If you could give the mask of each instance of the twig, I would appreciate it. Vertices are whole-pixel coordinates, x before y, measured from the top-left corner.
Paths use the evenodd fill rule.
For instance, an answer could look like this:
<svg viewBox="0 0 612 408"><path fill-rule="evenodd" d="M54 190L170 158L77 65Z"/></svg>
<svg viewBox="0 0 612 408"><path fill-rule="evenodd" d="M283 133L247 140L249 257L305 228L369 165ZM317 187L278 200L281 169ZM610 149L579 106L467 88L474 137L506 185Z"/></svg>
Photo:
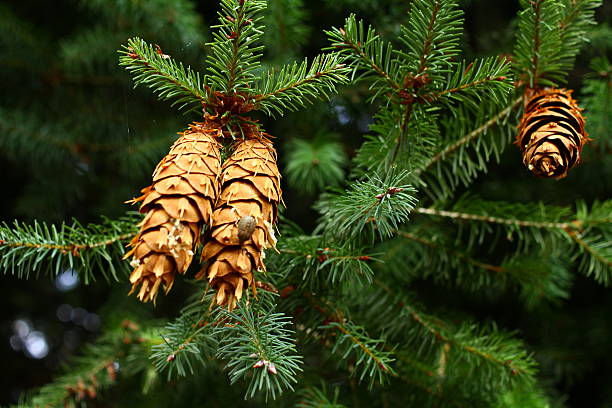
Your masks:
<svg viewBox="0 0 612 408"><path fill-rule="evenodd" d="M432 165L441 160L445 159L450 155L457 151L460 147L472 141L478 137L511 113L522 101L522 96L513 101L510 105L483 124L458 140L454 143L446 147L435 155L421 168L415 171L417 175L428 170Z"/></svg>
<svg viewBox="0 0 612 408"><path fill-rule="evenodd" d="M550 229L560 229L565 231L572 230L579 228L576 223L568 222L551 222L533 221L510 219L490 216L456 212L452 211L438 210L430 208L415 208L413 212L421 214L452 218L455 219L481 221L491 223L507 225L512 225L522 227L526 227Z"/></svg>

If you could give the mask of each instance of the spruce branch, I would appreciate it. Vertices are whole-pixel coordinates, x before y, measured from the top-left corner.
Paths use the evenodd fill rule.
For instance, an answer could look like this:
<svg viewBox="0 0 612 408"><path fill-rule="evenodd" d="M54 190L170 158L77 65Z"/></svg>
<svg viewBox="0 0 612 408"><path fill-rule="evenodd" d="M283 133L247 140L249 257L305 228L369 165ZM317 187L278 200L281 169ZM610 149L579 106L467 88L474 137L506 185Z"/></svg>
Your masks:
<svg viewBox="0 0 612 408"><path fill-rule="evenodd" d="M553 406L549 401L545 393L540 389L534 385L523 385L501 395L497 403L493 408L549 408Z"/></svg>
<svg viewBox="0 0 612 408"><path fill-rule="evenodd" d="M570 237L578 246L578 250L573 258L579 260L579 269L587 276L592 276L600 283L607 286L612 282L612 242L609 237L605 237L599 234L592 234L584 236L573 230L567 230L567 233Z"/></svg>
<svg viewBox="0 0 612 408"><path fill-rule="evenodd" d="M352 375L359 375L359 381L363 381L367 376L369 383L371 389L376 381L381 384L385 383L387 376L396 376L396 373L390 364L395 360L392 352L384 350L385 340L372 338L367 333L364 328L356 325L348 320L344 322L333 322L322 327L324 329L336 329L335 342L332 348L332 352L340 357L341 361L345 361L350 360L354 366Z"/></svg>
<svg viewBox="0 0 612 408"><path fill-rule="evenodd" d="M554 253L545 248L537 248L526 256L510 255L499 264L493 264L482 255L477 253L479 248L467 249L455 241L455 232L446 230L430 224L419 227L413 227L408 231L398 231L397 235L402 239L387 242L380 250L387 254L382 260L388 271L401 282L410 282L416 279L431 279L442 286L463 289L469 292L479 293L485 288L492 292L510 289L518 289L521 299L528 309L532 309L546 301L552 303L568 298L572 279L568 269L569 257L562 253Z"/></svg>
<svg viewBox="0 0 612 408"><path fill-rule="evenodd" d="M595 140L596 146L599 153L609 152L612 145L612 139L608 130L612 127L612 64L607 57L600 57L593 60L590 65L592 71L585 80L582 90L584 107L587 107L588 120L586 125L589 133Z"/></svg>
<svg viewBox="0 0 612 408"><path fill-rule="evenodd" d="M422 166L434 153L440 139L439 116L430 110L418 109L413 112L413 120L408 121L406 129L401 129L399 124L402 123L405 112L404 105L394 104L388 109L381 109L374 116L375 122L369 127L374 134L366 136L366 140L360 148L354 160L356 168L353 172L353 176L367 176L372 174L396 172L400 169L410 172L408 180L418 182L418 178L413 176L413 172Z"/></svg>
<svg viewBox="0 0 612 408"><path fill-rule="evenodd" d="M544 78L545 74L551 71L556 71L560 68L551 61L559 51L562 46L559 33L556 28L560 20L560 14L555 0L521 0L520 4L523 9L519 14L519 28L515 48L515 68L529 87L533 88L537 85L553 85Z"/></svg>
<svg viewBox="0 0 612 408"><path fill-rule="evenodd" d="M172 106L178 105L180 109L184 109L188 112L199 109L207 103L209 96L206 90L206 84L197 72L188 67L184 67L182 63L174 61L169 55L164 54L158 46L150 45L140 38L136 37L128 40L128 43L120 53L119 64L123 66L134 75L135 86L143 84L152 89L161 100L173 100Z"/></svg>
<svg viewBox="0 0 612 408"><path fill-rule="evenodd" d="M442 98L454 102L465 104L471 104L476 110L484 99L488 103L492 103L498 105L503 105L510 91L514 88L510 76L510 65L509 60L498 57L490 57L488 58L476 59L468 64L464 61L456 67L455 72L450 75L446 82L444 90L432 92L431 96L427 95L425 97L435 99L433 100Z"/></svg>
<svg viewBox="0 0 612 408"><path fill-rule="evenodd" d="M499 224L529 228L555 229L564 230L573 228L572 223L524 220L511 218L506 218L484 215L434 209L430 208L415 208L413 211L417 213L435 216L444 217L465 221L480 221L488 223Z"/></svg>
<svg viewBox="0 0 612 408"><path fill-rule="evenodd" d="M228 360L226 366L229 370L230 379L232 384L243 378L250 378L245 398L253 398L259 391L263 390L266 398L270 397L274 399L286 389L293 390L293 384L297 383L296 375L301 371L302 357L296 354L296 349L293 337L294 331L290 328L291 320L282 313L274 312L275 305L264 305L260 302L242 302L235 310L231 312L223 308L217 310L219 322L224 320L224 324L217 324L213 332L220 342L217 351L217 357L224 360Z"/></svg>
<svg viewBox="0 0 612 408"><path fill-rule="evenodd" d="M362 285L371 282L373 274L370 263L376 261L376 257L361 248L348 245L339 245L333 241L326 241L320 236L310 236L300 235L292 237L286 237L278 243L279 254L270 254L270 265L274 270L283 271L283 277L299 276L297 283L306 287L316 288L323 284L327 285L332 284Z"/></svg>
<svg viewBox="0 0 612 408"><path fill-rule="evenodd" d="M262 79L254 85L254 90L257 94L254 98L254 109L259 109L269 114L277 113L282 115L284 111L296 111L300 108L313 103L316 99L321 98L329 99L331 93L336 93L336 84L343 84L348 82L347 74L350 69L342 63L342 60L338 54L322 54L315 57L309 67L307 59L300 63L295 62L284 66L278 72L273 69L262 75Z"/></svg>
<svg viewBox="0 0 612 408"><path fill-rule="evenodd" d="M588 40L588 32L596 23L594 16L596 8L602 5L602 0L561 0L562 10L562 16L558 28L560 32L560 39L562 46L558 55L559 65L566 75L572 69L576 55L579 53L582 47Z"/></svg>
<svg viewBox="0 0 612 408"><path fill-rule="evenodd" d="M261 53L264 46L256 45L263 33L260 23L263 17L260 13L266 8L266 2L259 0L221 0L221 10L218 14L219 18L219 24L212 27L219 29L213 33L214 42L208 44L212 51L207 58L209 74L207 78L211 85L217 90L229 95L250 92L250 84L255 78L255 71L259 68Z"/></svg>
<svg viewBox="0 0 612 408"><path fill-rule="evenodd" d="M447 198L452 195L460 184L468 186L483 172L487 172L492 160L500 161L502 153L507 147L514 136L515 129L509 123L516 113L522 98L516 98L512 103L502 108L490 103L475 110L465 105L452 107L457 113L451 117L444 117L439 121L441 129L441 135L434 147L429 149L428 154L416 163L418 167L412 172L416 181L424 192L435 201Z"/></svg>
<svg viewBox="0 0 612 408"><path fill-rule="evenodd" d="M445 327L442 322L420 311L409 302L403 299L385 284L375 279L375 285L379 287L390 296L395 299L400 310L397 320L408 319L415 323L421 329L413 334L426 337L418 340L429 347L441 344L447 344L455 351L451 353L453 359L457 359L472 367L477 367L487 373L487 378L496 378L500 385L507 387L512 383L531 383L533 379L535 362L522 348L522 343L512 338L510 334L500 332L495 326L485 329L466 323L453 330L449 327ZM393 331L402 330L402 325L398 325ZM457 360L452 365L457 367ZM490 384L486 387L496 388Z"/></svg>
<svg viewBox="0 0 612 408"><path fill-rule="evenodd" d="M75 270L86 284L95 279L98 272L108 281L111 277L117 281L117 270L125 267L125 263L116 261L124 253L123 242L134 235L139 217L136 213L129 213L124 217L116 220L104 219L103 223L83 225L74 220L72 224L63 223L59 227L35 221L32 225L16 222L11 226L4 224L0 225L0 266L4 272L27 278L33 272L37 275L57 275L67 268Z"/></svg>
<svg viewBox="0 0 612 408"><path fill-rule="evenodd" d="M460 138L455 142L446 146L445 146L426 162L422 168L415 170L416 175L427 171L435 164L439 161L445 160L458 151L463 146L470 143L484 134L492 127L498 124L502 121L515 109L519 106L522 101L522 98L516 98L512 103L484 123Z"/></svg>
<svg viewBox="0 0 612 408"><path fill-rule="evenodd" d="M482 242L489 229L476 225L480 223L504 226L508 239L515 233L520 239L517 244L526 251L534 242L541 246L552 245L552 249L559 245L563 247L569 242L575 244L574 260L580 259L579 268L587 276L593 276L599 282L606 285L612 280L612 252L608 237L612 234L606 211L610 209L610 202L595 203L590 212L581 204L573 217L569 209L538 205L524 205L504 203L490 203L480 200L469 200L469 204L464 198L455 205L460 208L466 205L462 211L449 211L430 208L415 208L414 213L447 218L459 221L478 221L467 225L468 242L470 247L476 242ZM502 217L498 214L510 214L514 216ZM542 234L548 230L549 238Z"/></svg>
<svg viewBox="0 0 612 408"><path fill-rule="evenodd" d="M168 323L159 335L160 340L152 345L150 358L158 372L167 372L167 379L169 380L195 373L194 362L205 367L214 354L216 346L216 340L212 334L213 329L208 321L204 320L208 315L208 306L204 302L198 306L201 312L197 313L184 311L179 317L172 322Z"/></svg>
<svg viewBox="0 0 612 408"><path fill-rule="evenodd" d="M402 69L404 75L409 75L415 78L426 76L428 82L436 83L443 80L443 75L451 70L453 65L452 58L459 53L459 39L462 30L463 12L457 8L456 0L416 0L411 3L408 15L408 22L402 29L400 40L404 46L404 50L397 51L398 55L402 56L404 62Z"/></svg>
<svg viewBox="0 0 612 408"><path fill-rule="evenodd" d="M338 402L340 388L334 387L333 398L329 398L326 385L323 381L320 387L309 387L304 389L299 392L299 402L293 407L298 408L347 408Z"/></svg>
<svg viewBox="0 0 612 408"><path fill-rule="evenodd" d="M407 220L410 212L416 203L414 195L416 191L412 186L402 183L408 175L405 171L398 174L388 173L384 179L375 174L364 181L358 181L352 184L349 190L343 192L323 194L315 207L321 214L321 219L318 228L328 235L350 240L358 238L364 231L370 240L374 240L377 236L382 239L391 236L393 232L399 225Z"/></svg>
<svg viewBox="0 0 612 408"><path fill-rule="evenodd" d="M462 252L450 248L435 242L405 231L397 231L397 235L403 238L411 240L436 250L446 252L450 255L459 258L462 262L466 262L474 267L499 274L505 274L509 272L503 267L498 265L494 265L479 261Z"/></svg>
<svg viewBox="0 0 612 408"><path fill-rule="evenodd" d="M515 48L515 68L520 76L521 80L531 88L539 86L558 86L565 81L567 74L572 68L575 57L587 39L587 31L591 25L595 24L594 15L594 9L601 5L601 0L521 0L522 10L519 15L519 27Z"/></svg>
<svg viewBox="0 0 612 408"><path fill-rule="evenodd" d="M400 89L399 65L394 55L393 48L391 44L382 40L371 26L365 27L363 20L357 21L355 15L351 14L346 20L343 28L334 28L326 32L331 43L329 48L346 56L353 70L353 78L359 72L356 78L371 81L370 89L377 90L375 95L371 99L389 92L394 93Z"/></svg>

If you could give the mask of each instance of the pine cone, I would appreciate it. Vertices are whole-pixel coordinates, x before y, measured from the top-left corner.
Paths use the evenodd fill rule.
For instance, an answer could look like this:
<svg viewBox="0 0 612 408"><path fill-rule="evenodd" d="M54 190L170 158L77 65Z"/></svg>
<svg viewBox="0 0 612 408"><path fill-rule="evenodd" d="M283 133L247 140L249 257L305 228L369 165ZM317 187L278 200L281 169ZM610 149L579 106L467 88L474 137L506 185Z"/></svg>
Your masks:
<svg viewBox="0 0 612 408"><path fill-rule="evenodd" d="M162 282L165 294L171 289L176 273L185 273L193 258L195 245L199 242L200 233L204 223L212 224L213 207L220 190L220 143L215 139L222 134L218 129L205 129L193 124L174 144L168 153L157 166L153 174L153 185L142 190L143 195L131 202L142 202L140 212L147 213L140 225L140 232L130 243L133 247L123 258L133 257L131 263L135 268L130 277L132 288L130 294L141 284L138 298L143 301L154 301Z"/></svg>
<svg viewBox="0 0 612 408"><path fill-rule="evenodd" d="M209 239L203 248L202 257L206 262L202 270L196 275L197 280L206 276L211 286L216 290L215 304L222 306L227 305L230 310L234 308L237 302L242 296L243 290L251 286L254 293L253 270L266 270L263 260L265 249L275 246L276 242L273 227L277 219L277 207L281 199L280 176L276 162L276 152L270 141L259 134L257 138L239 141L235 150L224 164L222 172L222 191L213 215L213 225Z"/></svg>
<svg viewBox="0 0 612 408"><path fill-rule="evenodd" d="M585 142L589 140L584 128L585 122L580 109L575 100L571 98L571 90L549 88L536 92L530 99L526 105L525 112L520 122L516 143L523 153L523 162L536 176L543 177L562 178L566 176L569 170L579 163L581 150Z"/></svg>

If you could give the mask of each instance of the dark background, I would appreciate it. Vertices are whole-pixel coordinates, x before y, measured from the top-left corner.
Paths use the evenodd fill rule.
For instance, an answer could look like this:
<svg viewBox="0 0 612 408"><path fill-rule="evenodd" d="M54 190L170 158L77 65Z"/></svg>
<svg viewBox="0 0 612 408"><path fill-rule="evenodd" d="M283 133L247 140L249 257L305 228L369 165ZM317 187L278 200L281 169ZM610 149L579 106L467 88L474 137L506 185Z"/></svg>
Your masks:
<svg viewBox="0 0 612 408"><path fill-rule="evenodd" d="M44 219L56 223L74 218L82 222L99 222L101 214L116 218L129 208L124 202L149 183L150 171L172 142L171 137L197 116L184 117L143 87L132 90L130 78L117 64L116 50L133 34L160 45L165 52L201 71L209 25L215 22L217 5L210 1L193 2L199 21L164 20L166 24L156 28L155 22L129 13L122 14L115 2L10 0L0 3L0 103L1 137L18 138L20 144L0 143L0 173L2 177L0 216L1 221ZM56 279L21 280L4 271L0 293L0 360L5 365L0 375L0 404L15 403L22 392L50 381L83 343L94 340L105 322L101 308L115 293L128 293L127 282L110 284L102 280L87 286L71 278L70 270ZM612 363L606 358L612 351L612 321L606 311L612 310L610 291L578 275L569 301L550 309L517 312L515 299L500 299L494 305L460 295L456 298L482 319L493 318L507 328L518 330L541 362L542 380L554 396L567 397L567 407L607 406L612 403ZM563 181L534 180L523 167L518 150L507 148L500 164L492 165L489 174L480 176L473 190L486 198L568 205L577 200L609 199L612 189L610 171L589 164L589 152L585 152L585 163ZM321 103L300 114L290 114L276 121L261 118L267 131L276 136L281 162L286 143L294 137L308 138L321 132L341 140L349 157L360 144L375 108L364 103L366 93L362 87L345 88L331 103ZM392 38L398 23L402 22L409 2L335 1L305 1L305 28L266 53L268 63L279 63L300 55L313 56L327 44L322 30L341 25L351 10L377 27L382 34ZM465 18L464 51L467 60L477 55L511 54L518 1L463 0ZM302 193L293 186L285 185L286 216L309 231L313 226L317 214L310 208L316 197ZM568 86L579 94L591 58L610 51L597 38L585 48L569 78ZM160 299L153 313L160 316L173 316L180 307L180 294L187 292L180 282L171 299ZM598 22L611 22L612 5L608 0L597 13ZM6 23L15 19L25 23L17 29ZM424 283L424 289L436 296L436 289ZM104 4L98 8L86 5L90 3ZM293 27L285 27L290 37Z"/></svg>

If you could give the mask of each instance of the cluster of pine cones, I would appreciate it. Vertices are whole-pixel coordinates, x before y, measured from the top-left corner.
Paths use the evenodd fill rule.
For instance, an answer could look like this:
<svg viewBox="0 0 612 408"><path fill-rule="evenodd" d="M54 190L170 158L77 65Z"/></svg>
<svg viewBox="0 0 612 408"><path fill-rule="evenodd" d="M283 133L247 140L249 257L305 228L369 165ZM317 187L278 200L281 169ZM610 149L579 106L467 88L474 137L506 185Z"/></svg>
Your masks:
<svg viewBox="0 0 612 408"><path fill-rule="evenodd" d="M216 290L215 304L233 309L249 286L255 292L253 272L265 270L264 250L275 246L274 224L277 220L278 205L281 200L280 175L276 162L276 152L268 138L257 130L248 133L248 137L234 142L229 156L222 165L220 141L224 136L220 129L203 123L194 123L183 133L155 169L152 185L142 190L143 195L131 201L141 203L140 212L146 213L137 236L130 242L132 248L124 257L132 257L131 263L134 269L130 276L133 293L138 289L138 298L143 301L154 301L161 287L167 293L171 288L177 273L184 274L191 263L197 246L203 243L202 258L203 267L196 275L197 279L206 278L210 286ZM205 225L209 229L203 233Z"/></svg>
<svg viewBox="0 0 612 408"><path fill-rule="evenodd" d="M202 258L203 267L196 275L197 279L205 278L216 291L214 302L218 305L233 308L249 286L255 292L253 271L264 271L264 251L275 246L274 225L277 220L278 204L282 200L276 152L268 138L258 130L250 129L245 138L234 142L229 156L222 165L220 140L225 136L219 128L206 123L194 123L183 133L153 172L153 185L142 190L143 195L131 201L142 202L140 211L147 214L140 225L140 231L130 244L132 248L125 257L132 257L131 293L138 289L138 299L145 301L154 301L161 287L167 293L171 288L177 273L184 274L191 263L197 246L203 243ZM563 178L579 161L583 144L588 141L581 112L569 90L548 88L532 92L527 100L516 141L523 153L523 163L536 175L542 177ZM210 228L203 234L204 225Z"/></svg>

